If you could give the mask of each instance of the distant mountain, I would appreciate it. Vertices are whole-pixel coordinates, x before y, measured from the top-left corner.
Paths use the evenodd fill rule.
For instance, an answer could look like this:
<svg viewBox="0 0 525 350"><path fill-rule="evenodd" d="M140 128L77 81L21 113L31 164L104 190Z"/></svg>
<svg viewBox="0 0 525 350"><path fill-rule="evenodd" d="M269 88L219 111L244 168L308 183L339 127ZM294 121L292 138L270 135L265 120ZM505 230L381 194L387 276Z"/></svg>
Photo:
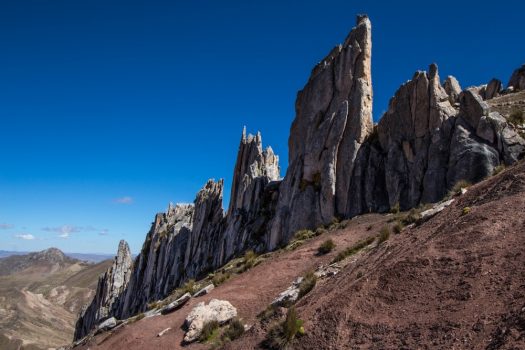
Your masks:
<svg viewBox="0 0 525 350"><path fill-rule="evenodd" d="M71 253L65 252L64 254L72 258L93 263L97 263L109 259L111 259L115 256L111 254L106 254L84 253ZM25 251L22 252L18 251L12 251L0 250L0 259L16 255L26 255L32 253Z"/></svg>
<svg viewBox="0 0 525 350"><path fill-rule="evenodd" d="M111 259L115 258L113 254L101 254L79 253L64 253L69 257L83 261L91 262L94 263L98 263L105 260Z"/></svg>
<svg viewBox="0 0 525 350"><path fill-rule="evenodd" d="M50 248L40 252L13 255L0 259L0 327L0 349L18 349L18 344L24 343L23 349L54 348L69 343L73 337L74 323L81 308L93 297L97 285L98 277L111 265L111 260L106 260L97 264L73 258L56 248ZM84 255L83 260L87 260L92 256Z"/></svg>

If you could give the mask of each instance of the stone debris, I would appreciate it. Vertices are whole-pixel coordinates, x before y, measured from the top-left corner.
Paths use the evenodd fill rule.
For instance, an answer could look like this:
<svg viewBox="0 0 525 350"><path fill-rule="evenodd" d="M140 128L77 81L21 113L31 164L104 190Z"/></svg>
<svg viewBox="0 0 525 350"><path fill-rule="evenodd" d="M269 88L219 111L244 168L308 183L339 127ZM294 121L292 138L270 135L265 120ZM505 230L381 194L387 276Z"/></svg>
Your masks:
<svg viewBox="0 0 525 350"><path fill-rule="evenodd" d="M196 292L193 296L196 297L204 296L204 295L208 294L215 288L214 284L210 284Z"/></svg>
<svg viewBox="0 0 525 350"><path fill-rule="evenodd" d="M171 327L168 327L157 334L157 337L161 337L165 334L170 330L171 330Z"/></svg>
<svg viewBox="0 0 525 350"><path fill-rule="evenodd" d="M189 293L185 293L185 294L181 296L181 297L167 305L161 309L161 314L164 315L168 314L180 308L191 299L191 294Z"/></svg>

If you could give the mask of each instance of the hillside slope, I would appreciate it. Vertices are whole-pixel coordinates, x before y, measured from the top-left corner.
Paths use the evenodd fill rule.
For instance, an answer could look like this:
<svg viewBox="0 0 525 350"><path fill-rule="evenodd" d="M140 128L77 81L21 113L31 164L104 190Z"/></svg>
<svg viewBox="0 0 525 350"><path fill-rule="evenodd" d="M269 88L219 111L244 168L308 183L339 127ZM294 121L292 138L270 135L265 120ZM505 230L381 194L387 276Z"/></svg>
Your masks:
<svg viewBox="0 0 525 350"><path fill-rule="evenodd" d="M525 343L525 219L522 215L525 211L525 161L471 188L448 208L420 226L408 229L367 253L327 283L317 287L296 305L299 316L305 323L306 335L293 341L292 349L524 349ZM226 348L231 349L255 349L264 336L264 332L250 332L246 337Z"/></svg>
<svg viewBox="0 0 525 350"><path fill-rule="evenodd" d="M466 194L456 197L452 205L420 225L406 228L383 243L371 246L341 262L342 270L334 277L320 280L311 292L295 303L299 316L304 321L305 335L297 338L291 343L290 349L517 349L525 348L525 219L522 214L525 210L525 162L521 162L497 175L469 188ZM197 303L215 298L229 301L239 310L239 317L251 328L239 340L223 345L225 349L259 349L269 329L282 318L276 317L273 322L263 323L257 317L295 278L321 265L325 265L346 248L367 237L375 236L384 225L395 225L395 215L366 214L350 220L346 228L327 232L306 242L295 250L284 249L270 254L261 264L228 280L203 297L193 298L179 310L166 316L147 317L90 338L75 349L210 349L210 344L194 343L182 346L184 319ZM336 243L336 250L322 257L315 254L320 244L329 237ZM157 334L167 328L171 329L160 338Z"/></svg>
<svg viewBox="0 0 525 350"><path fill-rule="evenodd" d="M106 261L96 264L90 264L65 256L59 249L51 248L44 251L0 259L0 328L1 344L0 349L18 349L22 343L26 349L57 347L67 344L71 341L74 330L74 323L81 307L93 296L98 276L108 268L110 261Z"/></svg>

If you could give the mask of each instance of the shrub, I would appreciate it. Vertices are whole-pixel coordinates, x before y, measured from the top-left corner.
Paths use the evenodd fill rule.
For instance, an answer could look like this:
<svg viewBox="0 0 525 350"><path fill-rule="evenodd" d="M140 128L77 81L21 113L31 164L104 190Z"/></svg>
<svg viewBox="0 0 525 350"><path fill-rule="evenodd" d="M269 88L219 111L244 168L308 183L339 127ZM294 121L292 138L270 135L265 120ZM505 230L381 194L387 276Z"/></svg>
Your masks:
<svg viewBox="0 0 525 350"><path fill-rule="evenodd" d="M395 225L394 224L393 229L394 233L399 234L403 230L404 226L404 225L401 221L397 221Z"/></svg>
<svg viewBox="0 0 525 350"><path fill-rule="evenodd" d="M336 246L332 239L329 239L325 241L318 247L318 253L319 255L323 255L328 253L332 251L335 247Z"/></svg>
<svg viewBox="0 0 525 350"><path fill-rule="evenodd" d="M343 260L349 256L351 256L372 243L375 239L375 237L371 236L364 240L362 240L358 242L354 245L350 247L347 248L339 253L332 261L332 263L335 263Z"/></svg>
<svg viewBox="0 0 525 350"><path fill-rule="evenodd" d="M262 322L267 322L276 316L278 308L277 306L273 305L269 305L266 309L259 313L257 316L261 321Z"/></svg>
<svg viewBox="0 0 525 350"><path fill-rule="evenodd" d="M246 251L242 261L240 271L241 273L246 271L250 269L256 265L257 263L257 255L254 251L250 250Z"/></svg>
<svg viewBox="0 0 525 350"><path fill-rule="evenodd" d="M314 232L310 230L305 229L297 231L294 235L294 238L297 240L304 240L312 238L316 236Z"/></svg>
<svg viewBox="0 0 525 350"><path fill-rule="evenodd" d="M228 273L219 272L215 274L212 279L212 283L216 286L218 286L223 283L231 277L231 275L228 271Z"/></svg>
<svg viewBox="0 0 525 350"><path fill-rule="evenodd" d="M390 213L395 214L399 213L400 211L400 205L398 201L392 208L391 206Z"/></svg>
<svg viewBox="0 0 525 350"><path fill-rule="evenodd" d="M310 292L315 286L317 281L317 277L314 273L310 271L304 276L299 286L299 293L298 298L302 298L302 297Z"/></svg>
<svg viewBox="0 0 525 350"><path fill-rule="evenodd" d="M239 338L243 335L245 330L243 323L237 318L233 318L235 319L231 320L228 326L222 335L222 339L226 341L227 340L233 341L234 340Z"/></svg>
<svg viewBox="0 0 525 350"><path fill-rule="evenodd" d="M519 125L523 125L525 122L525 114L523 111L519 110L515 110L509 115L508 120L511 123L517 126Z"/></svg>
<svg viewBox="0 0 525 350"><path fill-rule="evenodd" d="M297 335L304 335L303 321L297 317L297 313L293 305L287 312L286 320L283 322L275 325L269 330L265 340L264 340L262 344L265 348L273 350L280 350L288 348Z"/></svg>
<svg viewBox="0 0 525 350"><path fill-rule="evenodd" d="M447 197L449 198L455 195L456 195L460 194L462 189L470 187L472 184L469 182L465 180L460 180L455 183L455 184L449 192L449 193Z"/></svg>
<svg viewBox="0 0 525 350"><path fill-rule="evenodd" d="M505 168L505 165L503 164L501 164L497 166L493 169L493 176L497 175L502 172Z"/></svg>
<svg viewBox="0 0 525 350"><path fill-rule="evenodd" d="M470 207L464 207L462 210L462 215L466 215L470 213L471 209Z"/></svg>
<svg viewBox="0 0 525 350"><path fill-rule="evenodd" d="M401 221L402 224L405 225L409 225L415 223L417 223L421 218L421 214L420 214L423 208L414 208L409 211L409 212Z"/></svg>
<svg viewBox="0 0 525 350"><path fill-rule="evenodd" d="M318 236L323 234L327 232L327 230L323 227L318 227L315 232L315 236Z"/></svg>
<svg viewBox="0 0 525 350"><path fill-rule="evenodd" d="M187 281L182 288L183 294L188 293L192 294L194 293L197 286L194 279L191 279Z"/></svg>
<svg viewBox="0 0 525 350"><path fill-rule="evenodd" d="M380 244L388 240L390 236L390 228L387 226L383 226L381 230L380 231L378 238L378 243Z"/></svg>
<svg viewBox="0 0 525 350"><path fill-rule="evenodd" d="M213 320L213 321L206 322L203 327L202 332L198 338L199 342L206 342L211 340L217 336L219 328L219 324L217 321Z"/></svg>

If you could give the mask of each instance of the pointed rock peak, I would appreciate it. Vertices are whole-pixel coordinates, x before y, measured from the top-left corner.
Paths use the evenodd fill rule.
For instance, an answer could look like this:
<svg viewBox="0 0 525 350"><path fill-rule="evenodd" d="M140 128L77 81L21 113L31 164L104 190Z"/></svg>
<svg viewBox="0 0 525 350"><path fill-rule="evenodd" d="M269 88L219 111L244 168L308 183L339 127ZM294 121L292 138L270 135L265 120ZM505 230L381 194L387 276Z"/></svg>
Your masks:
<svg viewBox="0 0 525 350"><path fill-rule="evenodd" d="M429 67L429 79L433 79L437 77L439 78L438 71L438 67L436 63L431 63Z"/></svg>
<svg viewBox="0 0 525 350"><path fill-rule="evenodd" d="M241 140L241 142L245 142L246 138L246 129L247 129L245 125L243 128Z"/></svg>
<svg viewBox="0 0 525 350"><path fill-rule="evenodd" d="M509 81L508 86L508 87L512 87L515 90L525 90L525 64L522 65L522 66L514 71Z"/></svg>
<svg viewBox="0 0 525 350"><path fill-rule="evenodd" d="M124 240L120 240L117 253L117 256L131 256L130 248L129 247L128 243Z"/></svg>

